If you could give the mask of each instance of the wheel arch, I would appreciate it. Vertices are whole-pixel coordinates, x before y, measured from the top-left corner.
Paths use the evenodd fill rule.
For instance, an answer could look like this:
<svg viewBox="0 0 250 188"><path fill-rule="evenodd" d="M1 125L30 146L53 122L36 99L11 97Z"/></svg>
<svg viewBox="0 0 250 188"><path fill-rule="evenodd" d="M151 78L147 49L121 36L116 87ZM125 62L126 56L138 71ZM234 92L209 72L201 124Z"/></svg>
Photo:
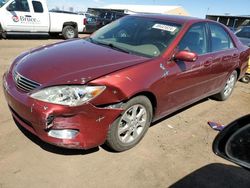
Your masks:
<svg viewBox="0 0 250 188"><path fill-rule="evenodd" d="M239 79L240 78L241 70L239 67L234 70L237 72L237 79Z"/></svg>
<svg viewBox="0 0 250 188"><path fill-rule="evenodd" d="M63 24L63 28L66 26L71 26L75 28L76 30L78 28L78 24L75 22L71 22L73 21L69 22L64 22Z"/></svg>
<svg viewBox="0 0 250 188"><path fill-rule="evenodd" d="M152 105L153 111L153 116L154 116L156 111L157 105L157 99L156 97L152 92L148 91L142 91L140 92L139 92L130 97L129 100L135 97L139 96L143 96L147 97L150 101Z"/></svg>

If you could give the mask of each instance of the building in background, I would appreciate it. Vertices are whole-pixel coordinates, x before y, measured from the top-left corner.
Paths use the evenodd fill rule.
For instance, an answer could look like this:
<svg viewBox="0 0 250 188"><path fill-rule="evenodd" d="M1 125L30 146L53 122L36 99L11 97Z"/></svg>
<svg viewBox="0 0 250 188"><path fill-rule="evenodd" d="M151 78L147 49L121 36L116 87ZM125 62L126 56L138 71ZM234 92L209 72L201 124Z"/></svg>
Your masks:
<svg viewBox="0 0 250 188"><path fill-rule="evenodd" d="M187 11L183 8L180 6L172 6L146 5L135 5L117 4L112 4L99 8L90 8L89 7L88 12L90 12L94 10L102 10L107 11L107 10L111 11L115 11L120 12L127 14L144 13L153 13L170 14L187 16L189 15Z"/></svg>
<svg viewBox="0 0 250 188"><path fill-rule="evenodd" d="M223 15L206 15L206 18L212 20L219 22L233 29L235 29L241 26L249 26L250 24L250 15L244 16L239 16Z"/></svg>

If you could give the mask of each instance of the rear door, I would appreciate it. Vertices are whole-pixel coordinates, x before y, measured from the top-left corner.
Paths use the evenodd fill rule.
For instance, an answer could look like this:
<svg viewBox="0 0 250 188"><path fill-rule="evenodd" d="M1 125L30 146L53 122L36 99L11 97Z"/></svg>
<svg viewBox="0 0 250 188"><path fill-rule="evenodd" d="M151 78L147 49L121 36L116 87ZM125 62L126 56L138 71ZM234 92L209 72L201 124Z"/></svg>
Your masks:
<svg viewBox="0 0 250 188"><path fill-rule="evenodd" d="M227 78L227 77L238 63L239 59L239 55L238 50L235 46L230 36L227 32L221 25L214 23L209 23L210 43L210 52L212 59L211 58L212 61L208 64L207 69L207 78L208 82L207 87L207 91L211 91L220 90Z"/></svg>
<svg viewBox="0 0 250 188"><path fill-rule="evenodd" d="M12 31L27 32L31 32L33 28L33 25L32 14L28 0L15 0L9 4L5 13L5 20L7 28L7 31Z"/></svg>
<svg viewBox="0 0 250 188"><path fill-rule="evenodd" d="M42 1L32 0L32 4L33 14L32 16L34 21L34 26L33 31L36 32L48 32L49 30L49 22L50 22L49 18L49 14L47 6L45 2L46 1Z"/></svg>

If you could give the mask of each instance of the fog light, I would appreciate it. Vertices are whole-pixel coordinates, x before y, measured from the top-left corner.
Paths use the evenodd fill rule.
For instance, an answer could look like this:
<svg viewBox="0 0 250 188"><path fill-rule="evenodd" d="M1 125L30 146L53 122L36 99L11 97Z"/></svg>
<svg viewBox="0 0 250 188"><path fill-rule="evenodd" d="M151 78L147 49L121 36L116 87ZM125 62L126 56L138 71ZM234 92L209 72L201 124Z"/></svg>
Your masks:
<svg viewBox="0 0 250 188"><path fill-rule="evenodd" d="M76 130L72 130L67 129L63 130L50 130L48 133L49 136L52 137L62 139L71 139L75 138L78 133L78 131Z"/></svg>

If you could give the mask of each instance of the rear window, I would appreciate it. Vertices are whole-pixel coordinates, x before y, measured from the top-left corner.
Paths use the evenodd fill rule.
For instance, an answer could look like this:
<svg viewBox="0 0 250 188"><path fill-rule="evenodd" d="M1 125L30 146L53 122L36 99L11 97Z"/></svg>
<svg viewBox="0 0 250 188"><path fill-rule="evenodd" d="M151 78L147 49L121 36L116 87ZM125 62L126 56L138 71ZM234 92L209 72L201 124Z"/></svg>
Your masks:
<svg viewBox="0 0 250 188"><path fill-rule="evenodd" d="M32 5L33 5L34 12L39 13L43 13L43 7L41 3L41 2L36 1L32 1Z"/></svg>
<svg viewBox="0 0 250 188"><path fill-rule="evenodd" d="M211 37L212 47L212 52L214 52L221 51L229 49L234 48L234 45L231 38L227 32L219 25L215 24L210 24Z"/></svg>

